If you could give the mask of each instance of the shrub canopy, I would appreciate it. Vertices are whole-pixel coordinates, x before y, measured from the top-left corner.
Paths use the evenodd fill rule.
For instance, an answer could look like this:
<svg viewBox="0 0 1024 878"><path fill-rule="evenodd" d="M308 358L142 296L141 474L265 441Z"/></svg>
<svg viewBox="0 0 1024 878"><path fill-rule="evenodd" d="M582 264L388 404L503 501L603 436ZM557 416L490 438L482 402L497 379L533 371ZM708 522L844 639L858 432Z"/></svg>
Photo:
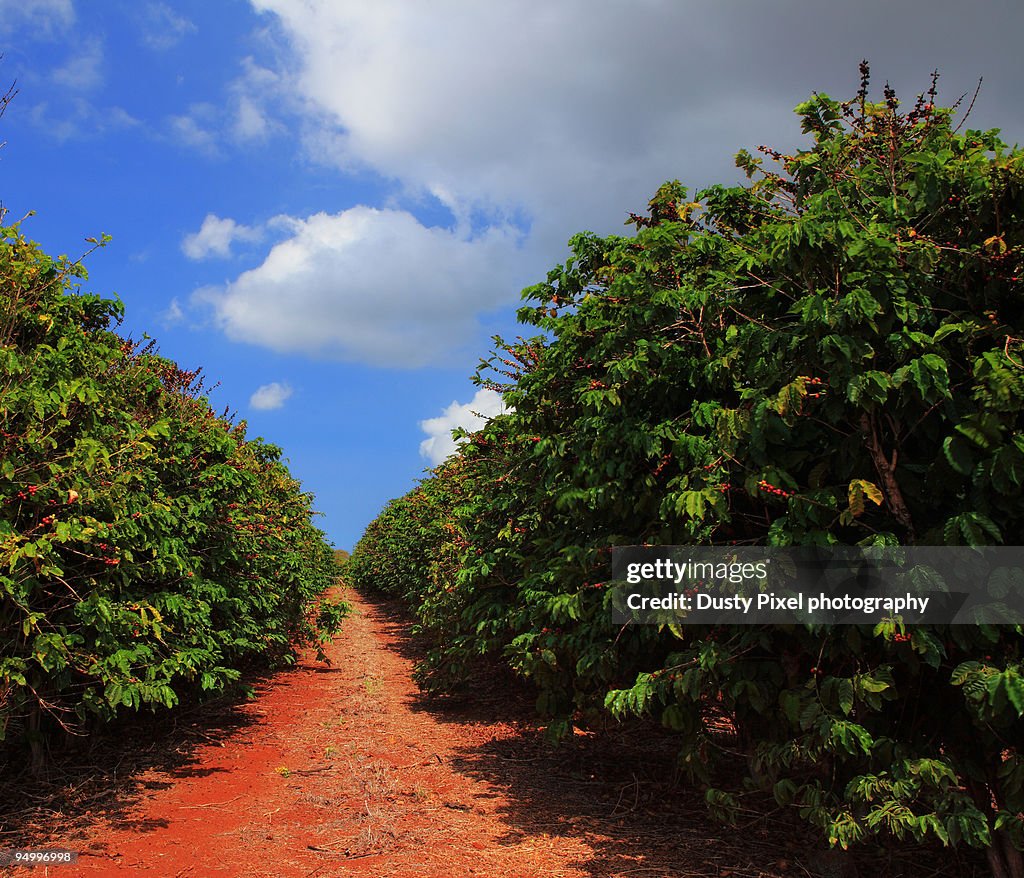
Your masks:
<svg viewBox="0 0 1024 878"><path fill-rule="evenodd" d="M79 292L76 282L86 276L81 264L49 258L15 226L0 229L0 640L0 735L26 735L39 755L42 731L59 726L77 735L88 718L110 719L122 708L173 706L186 691L217 692L239 677L241 664L255 656L287 659L295 644L321 642L335 630L344 608L325 602L314 619L313 604L336 575L332 552L312 521L311 498L288 473L275 446L245 437L245 426L215 415L203 393L202 377L111 331L123 311L120 302Z"/></svg>
<svg viewBox="0 0 1024 878"><path fill-rule="evenodd" d="M744 792L715 789L716 766L745 751L752 785L819 826L831 844L844 846L870 838L922 838L986 847L997 875L1020 875L1024 800L1020 627L763 627L656 629L612 626L606 598L610 546L631 544L780 545L967 545L1019 543L1024 526L1024 153L1001 142L997 131L955 130L953 110L935 107L935 86L904 113L889 88L880 102L869 101L865 68L861 91L847 103L817 94L795 110L810 144L790 156L765 147L736 157L749 182L690 193L676 181L661 186L630 236L573 236L568 259L525 293L520 319L546 335L500 345L476 377L501 392L514 412L495 418L413 492L390 505L355 548L350 569L355 583L400 592L412 601L436 644L422 671L428 685L450 686L479 654L499 658L533 682L556 734L595 712L652 716L680 734L682 763L706 786L709 806L728 816ZM724 709L739 733L726 754L716 732Z"/></svg>

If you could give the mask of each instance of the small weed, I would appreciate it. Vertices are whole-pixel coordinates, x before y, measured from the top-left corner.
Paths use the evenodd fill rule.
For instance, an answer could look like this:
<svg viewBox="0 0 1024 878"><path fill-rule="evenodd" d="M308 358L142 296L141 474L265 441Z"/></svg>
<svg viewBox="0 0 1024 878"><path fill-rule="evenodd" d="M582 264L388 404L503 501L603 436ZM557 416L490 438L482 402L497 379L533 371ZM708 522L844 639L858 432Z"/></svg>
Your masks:
<svg viewBox="0 0 1024 878"><path fill-rule="evenodd" d="M367 851L376 851L389 849L394 843L397 837L395 822L396 811L390 802L395 790L395 779L389 764L376 760L367 765L361 764L356 771L363 795L364 807L359 837L359 846Z"/></svg>

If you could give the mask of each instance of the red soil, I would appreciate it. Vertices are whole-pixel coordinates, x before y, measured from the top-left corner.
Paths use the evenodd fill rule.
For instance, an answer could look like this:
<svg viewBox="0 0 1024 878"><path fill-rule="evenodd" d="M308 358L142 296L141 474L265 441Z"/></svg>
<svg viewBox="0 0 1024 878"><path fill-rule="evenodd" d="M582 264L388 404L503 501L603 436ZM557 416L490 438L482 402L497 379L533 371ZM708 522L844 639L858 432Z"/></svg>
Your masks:
<svg viewBox="0 0 1024 878"><path fill-rule="evenodd" d="M227 722L196 724L186 734L189 744L119 778L116 767L105 785L114 791L62 820L36 818L33 846L78 850L78 865L34 870L58 878L94 876L325 878L329 876L546 876L554 878L689 876L759 878L853 874L852 864L809 852L808 835L755 815L739 831L707 820L700 794L673 778L671 741L655 738L643 749L622 735L581 735L556 749L547 746L518 698L491 687L458 704L425 701L409 676L416 648L388 608L348 593L355 610L329 652L330 668L309 657L258 685L256 699L233 707ZM871 866L875 874L913 874L893 860Z"/></svg>

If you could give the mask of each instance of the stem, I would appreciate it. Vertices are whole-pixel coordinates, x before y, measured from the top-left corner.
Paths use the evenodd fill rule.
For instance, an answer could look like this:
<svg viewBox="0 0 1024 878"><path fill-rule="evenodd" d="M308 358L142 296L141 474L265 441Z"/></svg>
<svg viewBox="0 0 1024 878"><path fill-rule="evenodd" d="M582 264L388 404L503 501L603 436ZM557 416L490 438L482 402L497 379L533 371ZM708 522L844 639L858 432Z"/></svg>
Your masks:
<svg viewBox="0 0 1024 878"><path fill-rule="evenodd" d="M895 476L898 453L895 448L887 458L878 436L877 423L873 413L863 412L859 423L865 438L865 443L880 478L888 507L899 524L907 530L911 543L916 539L912 519Z"/></svg>
<svg viewBox="0 0 1024 878"><path fill-rule="evenodd" d="M994 878L1024 878L1024 857L1013 845L1006 833L998 831L993 834L992 845L986 849L986 857Z"/></svg>

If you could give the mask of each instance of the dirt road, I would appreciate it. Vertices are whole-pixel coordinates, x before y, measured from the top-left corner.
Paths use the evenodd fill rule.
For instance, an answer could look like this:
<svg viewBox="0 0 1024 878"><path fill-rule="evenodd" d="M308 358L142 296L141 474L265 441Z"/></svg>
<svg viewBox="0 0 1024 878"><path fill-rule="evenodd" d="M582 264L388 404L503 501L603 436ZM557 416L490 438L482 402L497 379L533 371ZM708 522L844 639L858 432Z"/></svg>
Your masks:
<svg viewBox="0 0 1024 878"><path fill-rule="evenodd" d="M79 864L34 871L60 878L123 876L289 878L454 876L580 878L596 876L778 878L821 874L800 838L757 817L737 831L708 821L699 794L673 778L671 744L641 748L621 735L580 735L556 749L545 744L521 698L488 686L458 703L435 704L422 698L410 675L417 648L391 608L348 593L355 610L329 652L330 668L306 656L296 667L264 679L252 701L232 706L225 721L198 720L187 729L188 747L165 753L170 744L151 744L158 757L122 776L115 767L116 796L98 796L95 806L52 825L46 844L80 851Z"/></svg>

